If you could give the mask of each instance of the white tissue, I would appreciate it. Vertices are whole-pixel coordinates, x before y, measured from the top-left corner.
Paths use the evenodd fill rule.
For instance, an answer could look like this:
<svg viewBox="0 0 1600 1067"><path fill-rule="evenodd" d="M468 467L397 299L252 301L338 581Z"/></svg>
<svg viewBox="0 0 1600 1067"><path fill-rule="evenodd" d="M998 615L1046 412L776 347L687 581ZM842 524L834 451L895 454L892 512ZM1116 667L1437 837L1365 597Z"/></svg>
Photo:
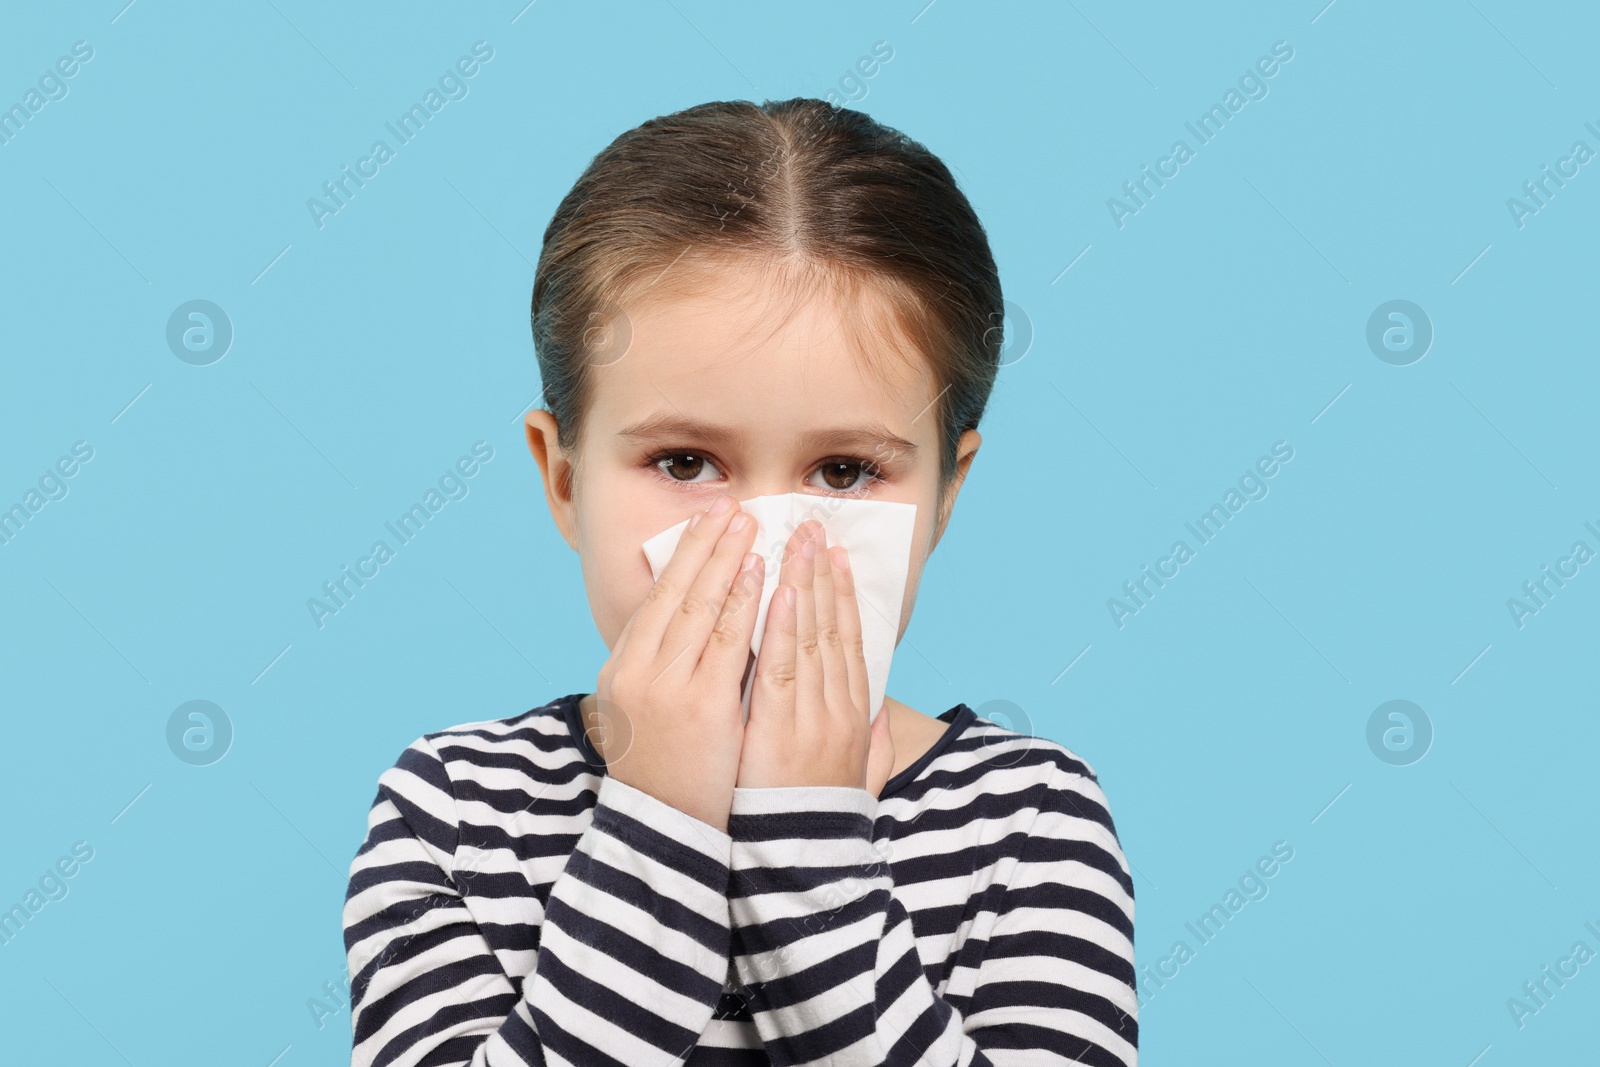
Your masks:
<svg viewBox="0 0 1600 1067"><path fill-rule="evenodd" d="M827 545L841 545L847 550L856 588L869 688L869 721L875 718L882 705L899 628L917 508L915 504L795 493L750 498L740 502L741 509L757 520L758 531L751 549L765 560L765 577L742 692L743 717L747 722L754 681L755 656L759 654L770 600L779 583L783 551L794 530L809 518L821 523L827 534ZM686 519L642 543L654 577L659 577L673 554L688 523Z"/></svg>

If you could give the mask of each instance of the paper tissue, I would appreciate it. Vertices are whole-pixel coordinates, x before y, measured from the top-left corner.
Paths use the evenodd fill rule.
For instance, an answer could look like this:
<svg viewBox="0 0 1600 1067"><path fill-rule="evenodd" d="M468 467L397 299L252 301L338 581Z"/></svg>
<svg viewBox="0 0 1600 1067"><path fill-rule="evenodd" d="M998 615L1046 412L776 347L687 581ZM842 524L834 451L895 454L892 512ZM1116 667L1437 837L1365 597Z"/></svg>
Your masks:
<svg viewBox="0 0 1600 1067"><path fill-rule="evenodd" d="M916 504L811 494L790 493L755 497L740 502L741 509L758 521L758 531L751 548L765 560L765 577L742 690L743 718L748 721L756 655L759 651L771 598L779 583L783 552L793 532L807 519L815 519L826 529L828 546L842 545L848 553L860 609L864 654L869 685L870 718L874 719L882 705L899 627L902 603L908 575L917 508ZM688 523L686 519L642 543L654 578L665 569Z"/></svg>

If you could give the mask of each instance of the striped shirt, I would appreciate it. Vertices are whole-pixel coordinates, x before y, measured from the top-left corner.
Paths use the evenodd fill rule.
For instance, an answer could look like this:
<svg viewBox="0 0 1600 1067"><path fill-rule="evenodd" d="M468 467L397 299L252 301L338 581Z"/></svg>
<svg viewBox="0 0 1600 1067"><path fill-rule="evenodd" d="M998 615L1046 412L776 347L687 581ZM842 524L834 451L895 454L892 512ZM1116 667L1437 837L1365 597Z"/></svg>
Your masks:
<svg viewBox="0 0 1600 1067"><path fill-rule="evenodd" d="M1133 1067L1137 1057L1133 883L1093 768L1062 745L1002 728L961 703L938 717L948 727L929 751L890 780L876 799L864 789L828 786L735 789L726 833L611 776L583 730L577 693L517 716L460 725L418 737L380 777L364 841L352 863L342 921L350 979L353 1065L418 1065L632 1067L745 1067L806 1064L939 1067L1073 1063Z"/></svg>

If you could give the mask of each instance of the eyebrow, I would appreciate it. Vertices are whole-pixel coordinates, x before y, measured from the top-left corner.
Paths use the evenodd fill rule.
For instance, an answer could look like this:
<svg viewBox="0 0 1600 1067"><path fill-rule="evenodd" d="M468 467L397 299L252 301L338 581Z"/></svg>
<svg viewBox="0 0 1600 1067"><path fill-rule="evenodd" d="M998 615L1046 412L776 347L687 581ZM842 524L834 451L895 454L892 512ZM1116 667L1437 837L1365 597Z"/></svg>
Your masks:
<svg viewBox="0 0 1600 1067"><path fill-rule="evenodd" d="M687 437L706 441L717 447L736 446L744 443L745 435L733 429L699 421L678 414L665 412L652 415L618 432L619 438L646 439L665 437ZM918 446L877 423L862 426L830 428L807 431L799 436L800 446L810 448L868 448L883 446L914 457Z"/></svg>

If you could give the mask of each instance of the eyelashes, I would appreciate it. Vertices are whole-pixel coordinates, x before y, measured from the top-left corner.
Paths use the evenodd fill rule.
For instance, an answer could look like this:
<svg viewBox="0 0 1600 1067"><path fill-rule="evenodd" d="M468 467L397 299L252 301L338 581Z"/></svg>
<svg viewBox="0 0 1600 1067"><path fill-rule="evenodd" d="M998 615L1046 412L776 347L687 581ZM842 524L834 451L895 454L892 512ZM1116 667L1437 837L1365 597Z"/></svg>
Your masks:
<svg viewBox="0 0 1600 1067"><path fill-rule="evenodd" d="M812 468L811 473L815 474L831 467L854 468L855 484L842 490L830 484L814 486L832 495L848 496L865 495L880 482L888 480L883 468L873 460L858 456L837 456L825 459ZM663 466L666 461L690 458L698 461L696 475L708 465L720 472L722 468L719 462L700 449L689 448L670 448L655 452L645 458L644 464L663 480L674 485L699 485L712 483L700 481L698 477L674 478Z"/></svg>
<svg viewBox="0 0 1600 1067"><path fill-rule="evenodd" d="M859 473L856 484L847 489L838 489L827 485L827 491L841 495L863 495L874 486L886 479L880 467L873 461L858 457L837 457L824 460L813 471L821 471L829 467L837 466L854 467Z"/></svg>

